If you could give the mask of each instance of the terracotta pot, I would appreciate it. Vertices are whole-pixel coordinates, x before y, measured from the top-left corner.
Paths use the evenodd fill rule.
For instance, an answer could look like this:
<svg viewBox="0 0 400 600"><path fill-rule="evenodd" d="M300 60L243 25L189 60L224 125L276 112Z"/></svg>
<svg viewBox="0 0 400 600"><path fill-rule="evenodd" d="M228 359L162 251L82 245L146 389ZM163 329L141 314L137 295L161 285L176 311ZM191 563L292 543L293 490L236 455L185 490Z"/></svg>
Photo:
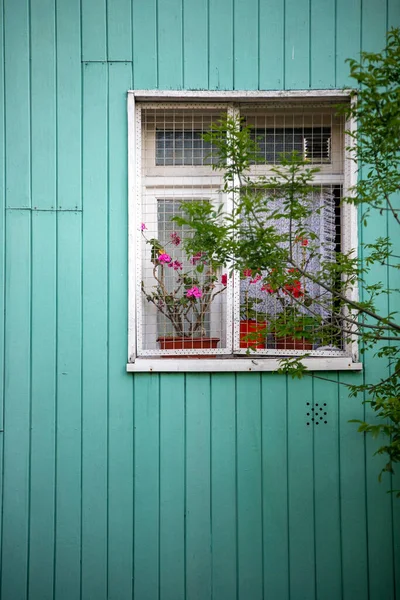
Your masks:
<svg viewBox="0 0 400 600"><path fill-rule="evenodd" d="M313 350L313 344L303 338L294 338L290 336L285 336L283 337L275 338L275 348L281 350Z"/></svg>
<svg viewBox="0 0 400 600"><path fill-rule="evenodd" d="M265 348L265 330L267 323L265 322L258 322L251 320L241 320L240 323L240 348L246 348L261 349ZM249 334L253 334L251 339L246 339Z"/></svg>
<svg viewBox="0 0 400 600"><path fill-rule="evenodd" d="M208 349L217 348L220 338L200 337L196 338L186 337L162 336L156 339L160 346L160 350L179 350ZM188 359L200 358L205 359L216 358L216 355L205 354L195 355L192 354L188 355L174 355L164 355L164 358L190 358Z"/></svg>

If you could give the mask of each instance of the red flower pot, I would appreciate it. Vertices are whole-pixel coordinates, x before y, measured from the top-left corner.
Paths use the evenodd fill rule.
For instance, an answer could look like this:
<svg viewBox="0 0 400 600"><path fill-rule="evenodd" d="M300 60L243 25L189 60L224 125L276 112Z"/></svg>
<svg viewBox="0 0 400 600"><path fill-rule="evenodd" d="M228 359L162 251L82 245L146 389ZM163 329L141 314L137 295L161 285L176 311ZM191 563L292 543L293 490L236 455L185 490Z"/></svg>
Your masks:
<svg viewBox="0 0 400 600"><path fill-rule="evenodd" d="M251 320L241 320L240 323L240 348L251 348L255 349L260 348L262 349L265 348L265 330L267 323L265 322L258 322ZM246 337L251 334L251 339Z"/></svg>
<svg viewBox="0 0 400 600"><path fill-rule="evenodd" d="M275 348L281 350L313 350L313 344L303 338L294 338L290 336L280 337L275 339Z"/></svg>
<svg viewBox="0 0 400 600"><path fill-rule="evenodd" d="M197 338L185 337L161 336L156 340L160 345L160 350L182 350L205 349L217 348L220 338L201 337ZM164 358L190 358L188 359L200 358L205 359L216 358L216 355L205 354L195 355L191 354L187 355L178 354L180 355L165 355Z"/></svg>

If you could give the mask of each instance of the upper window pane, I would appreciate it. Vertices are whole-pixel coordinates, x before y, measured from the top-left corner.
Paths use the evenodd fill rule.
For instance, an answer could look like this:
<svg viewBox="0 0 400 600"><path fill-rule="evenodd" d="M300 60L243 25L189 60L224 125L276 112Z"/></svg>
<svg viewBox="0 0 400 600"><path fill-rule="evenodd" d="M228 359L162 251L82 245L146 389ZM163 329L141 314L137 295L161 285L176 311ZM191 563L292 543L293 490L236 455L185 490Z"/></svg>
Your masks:
<svg viewBox="0 0 400 600"><path fill-rule="evenodd" d="M279 163L283 154L289 154L295 151L305 158L314 163L331 163L331 157L330 153L331 143L331 127L305 128L298 127L294 128L277 128L269 128L263 129L259 128L251 130L251 137L256 142L259 149L258 156L261 161L274 164Z"/></svg>
<svg viewBox="0 0 400 600"><path fill-rule="evenodd" d="M198 131L156 130L156 166L196 166L216 164L218 159L215 150L210 143L203 141L202 132Z"/></svg>
<svg viewBox="0 0 400 600"><path fill-rule="evenodd" d="M143 165L145 173L149 174L151 169L155 167L207 167L211 169L212 165L218 162L217 150L209 143L204 141L203 136L222 115L218 112L212 110L202 111L195 109L157 109L151 108L142 110L142 125L145 135L142 146ZM167 172L158 168L154 175L159 176Z"/></svg>

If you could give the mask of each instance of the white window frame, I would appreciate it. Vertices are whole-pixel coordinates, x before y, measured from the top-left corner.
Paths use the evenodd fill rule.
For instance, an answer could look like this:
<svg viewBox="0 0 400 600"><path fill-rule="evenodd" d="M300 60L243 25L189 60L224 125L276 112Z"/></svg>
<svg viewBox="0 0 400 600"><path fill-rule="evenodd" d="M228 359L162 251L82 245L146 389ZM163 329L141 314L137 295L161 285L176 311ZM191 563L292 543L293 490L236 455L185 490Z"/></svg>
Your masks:
<svg viewBox="0 0 400 600"><path fill-rule="evenodd" d="M141 155L141 136L137 134L139 124L137 120L136 102L154 103L154 108L161 108L164 103L179 103L183 107L188 103L193 104L212 103L217 108L222 105L234 112L235 103L255 103L273 99L279 100L288 99L310 101L325 98L333 103L350 97L350 90L313 90L257 92L253 91L214 92L142 90L128 91L127 105L128 115L128 216L129 230L128 295L128 362L126 368L128 372L176 372L275 371L279 368L282 358L275 356L261 356L254 353L239 356L240 353L230 356L208 359L206 355L202 359L166 358L153 356L145 357L137 357L137 339L138 323L137 318L138 270L136 257L139 240L140 218L137 210L142 192L141 179L141 165L137 157ZM358 347L356 335L347 346L345 356L316 355L305 358L304 363L309 370L361 370L363 365L358 361ZM345 252L352 250L356 254L358 246L357 223L357 210L355 206L346 204L343 209L343 220L346 224L342 234L342 247ZM345 196L356 182L357 175L355 163L346 157L345 163L343 191ZM353 121L345 123L346 131L356 128ZM351 136L346 135L345 148L349 147L353 142ZM352 299L357 298L357 289L350 291ZM234 330L238 329L238 324L232 323Z"/></svg>

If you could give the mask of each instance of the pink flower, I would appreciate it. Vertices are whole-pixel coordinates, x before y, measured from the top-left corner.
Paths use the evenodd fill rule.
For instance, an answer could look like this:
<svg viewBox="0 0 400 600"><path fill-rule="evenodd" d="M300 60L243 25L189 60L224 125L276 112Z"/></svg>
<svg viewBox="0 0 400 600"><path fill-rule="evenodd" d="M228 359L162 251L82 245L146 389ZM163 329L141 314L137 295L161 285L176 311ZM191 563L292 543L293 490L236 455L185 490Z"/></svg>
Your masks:
<svg viewBox="0 0 400 600"><path fill-rule="evenodd" d="M176 271L180 269L182 269L182 263L180 261L176 260L174 261L169 263L168 266L168 267L172 268Z"/></svg>
<svg viewBox="0 0 400 600"><path fill-rule="evenodd" d="M252 270L248 268L243 270L243 276L246 277L251 277L252 275Z"/></svg>
<svg viewBox="0 0 400 600"><path fill-rule="evenodd" d="M186 296L189 297L201 298L203 294L202 295L202 291L197 287L195 286L186 291Z"/></svg>
<svg viewBox="0 0 400 600"><path fill-rule="evenodd" d="M303 239L301 242L301 245L304 246L308 246L308 242L309 243L307 239Z"/></svg>
<svg viewBox="0 0 400 600"><path fill-rule="evenodd" d="M221 281L222 285L226 286L227 285L227 281L228 277L227 274L222 274L221 279Z"/></svg>
<svg viewBox="0 0 400 600"><path fill-rule="evenodd" d="M166 253L163 253L158 256L158 258L159 262L164 263L168 263L171 261L171 257L170 255Z"/></svg>
<svg viewBox="0 0 400 600"><path fill-rule="evenodd" d="M178 236L176 232L172 232L170 236L171 237L171 241L175 246L179 246L181 242L181 238Z"/></svg>
<svg viewBox="0 0 400 600"><path fill-rule="evenodd" d="M262 279L261 275L259 274L257 274L250 282L250 284L255 284Z"/></svg>
<svg viewBox="0 0 400 600"><path fill-rule="evenodd" d="M195 265L202 257L203 256L203 252L198 252L190 259L191 264Z"/></svg>
<svg viewBox="0 0 400 600"><path fill-rule="evenodd" d="M145 223L141 223L141 231L143 231L147 229L147 225L146 227Z"/></svg>

